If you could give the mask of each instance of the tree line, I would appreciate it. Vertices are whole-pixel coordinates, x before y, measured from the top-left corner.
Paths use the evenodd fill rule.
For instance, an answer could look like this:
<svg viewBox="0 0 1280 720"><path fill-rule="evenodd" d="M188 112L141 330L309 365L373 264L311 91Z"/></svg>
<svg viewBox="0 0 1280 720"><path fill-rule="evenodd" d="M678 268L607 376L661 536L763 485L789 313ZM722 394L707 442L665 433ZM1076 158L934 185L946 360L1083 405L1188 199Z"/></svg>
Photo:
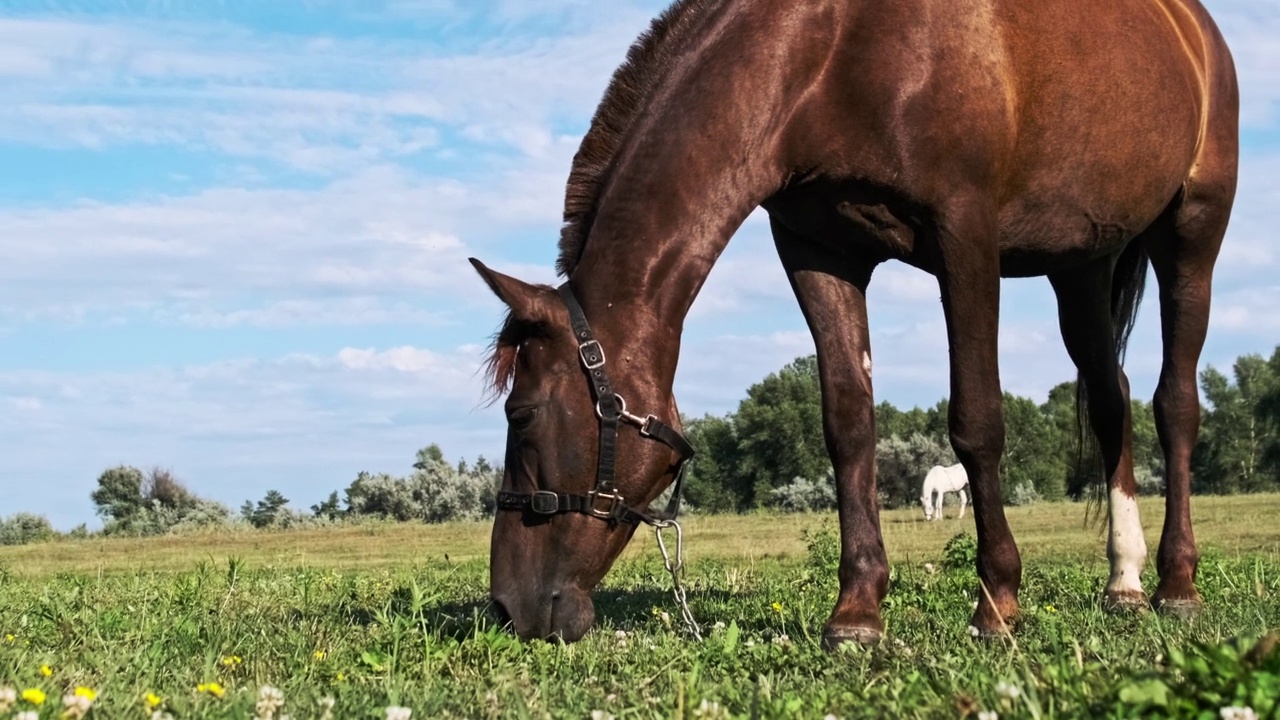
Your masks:
<svg viewBox="0 0 1280 720"><path fill-rule="evenodd" d="M360 472L341 494L336 490L308 510L292 509L283 493L270 489L258 502L246 500L238 512L194 493L169 470L119 466L102 472L90 497L108 535L150 535L214 529L307 527L366 520L437 522L490 517L503 470L482 457L450 463L434 443L417 451L409 475ZM835 507L834 475L824 442L816 357L799 357L750 388L734 413L682 419L697 453L687 468L686 505L695 512L742 512L756 509L815 510ZM1193 493L1218 494L1280 491L1280 348L1268 358L1254 354L1238 357L1229 376L1210 365L1199 375L1203 402L1200 435L1192 457ZM1073 381L1052 387L1044 403L1006 392L1002 400L1007 436L1001 470L1005 503L1022 504L1081 496L1098 469L1082 461ZM882 506L890 508L916 504L927 469L956 462L947 437L947 400L930 407L904 410L884 401L875 407L877 482ZM1150 402L1132 400L1134 462L1140 493L1157 494L1163 491L1163 461ZM0 519L0 545L33 542L57 537L47 519L29 512ZM90 533L83 525L67 534L80 537Z"/></svg>
<svg viewBox="0 0 1280 720"><path fill-rule="evenodd" d="M697 452L686 481L689 502L702 511L729 512L769 506L798 509L834 507L834 476L825 445L816 356L798 358L750 388L734 413L685 420L686 431ZM1269 359L1254 353L1237 358L1230 377L1210 365L1200 375L1203 404L1199 438L1192 457L1193 492L1203 494L1280 491L1280 349L1278 345ZM1001 464L1003 499L1010 504L1081 497L1100 471L1082 451L1077 419L1075 382L1068 380L1051 389L1044 403L1006 392L1002 399L1007 438ZM875 407L877 480L881 503L887 508L916 504L924 476L930 467L955 463L947 432L948 401L942 400L932 407L903 410L885 401ZM1151 402L1132 399L1134 473L1141 493L1156 494L1163 492L1164 466Z"/></svg>

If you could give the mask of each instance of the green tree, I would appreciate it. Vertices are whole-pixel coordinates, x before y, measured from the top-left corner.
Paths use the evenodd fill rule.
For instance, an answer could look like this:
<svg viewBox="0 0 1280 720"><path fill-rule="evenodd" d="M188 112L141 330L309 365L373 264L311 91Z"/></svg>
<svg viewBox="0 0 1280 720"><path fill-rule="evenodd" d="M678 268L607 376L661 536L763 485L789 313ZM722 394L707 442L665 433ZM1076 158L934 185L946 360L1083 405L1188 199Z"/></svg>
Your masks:
<svg viewBox="0 0 1280 720"><path fill-rule="evenodd" d="M1204 416L1199 440L1193 459L1195 467L1194 482L1197 490L1218 493L1255 492L1276 487L1275 478L1263 467L1270 447L1275 443L1275 427L1269 423L1265 413L1266 399L1276 392L1276 377L1269 362L1255 354L1240 356L1233 367L1234 382L1212 366L1207 367L1200 376L1202 390L1209 407Z"/></svg>
<svg viewBox="0 0 1280 720"><path fill-rule="evenodd" d="M1010 500L1018 489L1023 488L1018 497L1038 497L1048 500L1060 500L1065 494L1066 463L1061 454L1052 450L1061 446L1053 415L1042 406L1038 406L1032 399L1005 392L1003 396L1003 410L1005 425L1005 447L1001 462L1002 492L1006 501Z"/></svg>
<svg viewBox="0 0 1280 720"><path fill-rule="evenodd" d="M760 506L768 502L771 491L799 477L816 480L825 476L832 469L823 436L821 404L816 357L811 355L796 360L749 389L746 398L739 406L734 423L737 432L739 460L738 471L749 490L745 498L747 506Z"/></svg>
<svg viewBox="0 0 1280 720"><path fill-rule="evenodd" d="M442 449L436 444L432 444L428 446L420 449L416 452L416 457L413 467L417 470L425 470L446 463Z"/></svg>
<svg viewBox="0 0 1280 720"><path fill-rule="evenodd" d="M273 489L267 492L262 500L259 500L247 519L256 528L266 528L277 524L283 514L287 512L285 509L289 501L283 494ZM334 496L336 501L336 492Z"/></svg>
<svg viewBox="0 0 1280 720"><path fill-rule="evenodd" d="M713 512L724 512L744 509L750 505L751 487L742 481L736 469L739 462L737 437L732 416L718 417L707 415L702 418L688 419L683 422L686 436L696 453L685 469L685 497L691 506L700 511Z"/></svg>
<svg viewBox="0 0 1280 720"><path fill-rule="evenodd" d="M123 465L104 471L97 480L97 488L91 494L91 499L95 506L98 515L108 521L126 521L137 514L146 505L142 491L145 475L136 468Z"/></svg>
<svg viewBox="0 0 1280 720"><path fill-rule="evenodd" d="M341 503L337 491L332 491L327 499L315 505L312 505L310 509L315 517L320 518L334 520L342 515Z"/></svg>
<svg viewBox="0 0 1280 720"><path fill-rule="evenodd" d="M1264 470L1270 478L1274 487L1280 488L1280 346L1277 346L1266 364L1272 380L1270 387L1262 392L1255 408L1255 415L1265 433L1263 460Z"/></svg>

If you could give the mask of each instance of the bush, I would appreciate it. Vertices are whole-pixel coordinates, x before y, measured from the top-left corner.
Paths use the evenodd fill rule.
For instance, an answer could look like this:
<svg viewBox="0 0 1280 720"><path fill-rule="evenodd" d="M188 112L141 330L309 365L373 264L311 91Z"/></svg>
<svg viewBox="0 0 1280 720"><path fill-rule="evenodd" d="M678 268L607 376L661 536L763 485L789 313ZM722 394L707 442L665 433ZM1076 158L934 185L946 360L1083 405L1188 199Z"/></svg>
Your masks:
<svg viewBox="0 0 1280 720"><path fill-rule="evenodd" d="M770 494L770 504L782 510L794 512L829 510L836 507L836 496L833 476L828 475L825 481L812 481L798 476L787 485L773 489Z"/></svg>
<svg viewBox="0 0 1280 720"><path fill-rule="evenodd" d="M47 518L43 516L29 513L18 513L10 517L0 520L0 545L22 545L51 540L56 534Z"/></svg>
<svg viewBox="0 0 1280 720"><path fill-rule="evenodd" d="M1039 492L1033 484L1029 481L1025 481L1015 486L1009 494L1009 504L1015 506L1029 505L1040 501L1042 498Z"/></svg>
<svg viewBox="0 0 1280 720"><path fill-rule="evenodd" d="M346 490L347 514L354 517L369 516L405 521L416 520L431 523L477 519L493 514L496 507L496 496L502 473L482 460L469 469L463 462L456 467L448 464L436 446L419 450L413 473L407 478L398 478L387 473L373 474L362 471Z"/></svg>
<svg viewBox="0 0 1280 720"><path fill-rule="evenodd" d="M955 534L944 546L942 565L949 569L971 569L976 567L977 553L977 542L974 536L966 532Z"/></svg>

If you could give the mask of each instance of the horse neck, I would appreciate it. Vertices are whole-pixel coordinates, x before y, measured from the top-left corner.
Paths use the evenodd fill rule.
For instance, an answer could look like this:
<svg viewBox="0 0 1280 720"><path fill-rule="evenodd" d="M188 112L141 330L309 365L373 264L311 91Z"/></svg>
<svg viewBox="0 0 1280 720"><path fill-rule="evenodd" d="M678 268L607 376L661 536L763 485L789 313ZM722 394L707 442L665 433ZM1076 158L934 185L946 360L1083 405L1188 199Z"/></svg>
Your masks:
<svg viewBox="0 0 1280 720"><path fill-rule="evenodd" d="M618 341L636 346L664 346L667 357L657 358L668 381L674 374L675 356L684 319L717 258L747 216L781 187L787 175L781 157L781 124L775 114L793 105L801 86L778 81L759 82L761 97L747 107L733 95L736 83L722 80L709 87L697 75L674 70L635 123L618 152L613 170L600 195L595 216L570 280L590 318L610 316L627 328ZM753 68L733 66L734 73L767 72Z"/></svg>

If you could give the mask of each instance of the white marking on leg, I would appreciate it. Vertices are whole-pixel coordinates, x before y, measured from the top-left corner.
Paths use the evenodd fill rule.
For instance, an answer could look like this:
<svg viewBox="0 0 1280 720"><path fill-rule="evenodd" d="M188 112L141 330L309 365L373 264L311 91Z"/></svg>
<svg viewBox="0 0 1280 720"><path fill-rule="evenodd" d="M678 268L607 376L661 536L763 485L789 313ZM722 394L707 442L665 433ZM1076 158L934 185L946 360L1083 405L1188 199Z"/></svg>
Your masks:
<svg viewBox="0 0 1280 720"><path fill-rule="evenodd" d="M873 363L869 352L864 352L862 364L864 370L869 378L872 376Z"/></svg>
<svg viewBox="0 0 1280 720"><path fill-rule="evenodd" d="M1141 573L1147 557L1147 549L1141 525L1136 499L1128 496L1118 488L1112 488L1109 494L1109 522L1108 553L1111 569L1111 575L1105 591L1109 593L1143 593L1141 582Z"/></svg>

